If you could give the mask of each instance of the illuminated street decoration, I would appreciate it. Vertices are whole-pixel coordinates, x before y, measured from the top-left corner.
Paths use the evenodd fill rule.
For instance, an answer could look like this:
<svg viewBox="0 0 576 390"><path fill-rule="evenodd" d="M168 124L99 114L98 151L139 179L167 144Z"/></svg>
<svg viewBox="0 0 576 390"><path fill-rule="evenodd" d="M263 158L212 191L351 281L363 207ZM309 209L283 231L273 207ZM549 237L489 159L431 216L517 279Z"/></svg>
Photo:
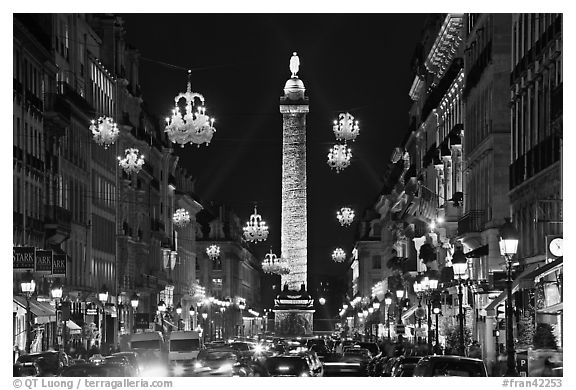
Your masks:
<svg viewBox="0 0 576 390"><path fill-rule="evenodd" d="M265 258L262 263L262 268L265 273L275 274L282 275L286 275L290 273L290 270L286 262L276 256L271 249L270 253L266 254Z"/></svg>
<svg viewBox="0 0 576 390"><path fill-rule="evenodd" d="M346 257L346 254L342 248L337 248L333 251L332 256L332 258L334 262L340 263L344 262Z"/></svg>
<svg viewBox="0 0 576 390"><path fill-rule="evenodd" d="M136 148L129 148L125 150L125 158L118 157L119 165L125 170L126 174L130 174L134 173L137 174L141 169L144 163L144 156L141 154L139 154L139 150Z"/></svg>
<svg viewBox="0 0 576 390"><path fill-rule="evenodd" d="M250 242L265 241L268 236L268 228L262 218L257 212L257 209L255 205L254 210L254 214L250 215L250 220L243 229L244 233L244 238Z"/></svg>
<svg viewBox="0 0 576 390"><path fill-rule="evenodd" d="M97 121L92 120L89 128L92 132L94 141L106 149L116 141L119 135L119 131L117 125L112 118L108 117L99 117Z"/></svg>
<svg viewBox="0 0 576 390"><path fill-rule="evenodd" d="M206 110L204 106L205 100L203 95L191 91L191 86L190 77L191 71L188 71L188 80L186 92L178 94L175 98L175 108L173 109L171 118L166 118L166 126L165 130L171 142L179 144L183 147L186 143L192 143L197 144L198 148L201 144L209 144L216 130L213 126L214 118L209 118L206 114ZM182 98L186 101L184 109L178 105ZM200 106L196 105L196 100L200 100Z"/></svg>
<svg viewBox="0 0 576 390"><path fill-rule="evenodd" d="M359 134L360 128L357 120L355 121L353 116L348 113L339 113L339 120L334 120L333 130L335 134L337 140L350 141L354 141Z"/></svg>
<svg viewBox="0 0 576 390"><path fill-rule="evenodd" d="M337 218L341 225L342 226L348 226L352 223L355 216L354 210L348 207L343 207L338 211L337 212Z"/></svg>
<svg viewBox="0 0 576 390"><path fill-rule="evenodd" d="M173 222L177 227L182 228L186 227L189 224L190 220L190 216L188 211L182 208L178 209L177 209L173 215Z"/></svg>
<svg viewBox="0 0 576 390"><path fill-rule="evenodd" d="M332 169L336 169L337 173L344 169L350 165L350 160L352 156L351 149L345 145L336 144L330 151L328 155L328 159L327 163Z"/></svg>
<svg viewBox="0 0 576 390"><path fill-rule="evenodd" d="M212 245L210 245L206 250L206 252L208 256L211 260L215 260L219 258L220 254L220 247L214 244Z"/></svg>

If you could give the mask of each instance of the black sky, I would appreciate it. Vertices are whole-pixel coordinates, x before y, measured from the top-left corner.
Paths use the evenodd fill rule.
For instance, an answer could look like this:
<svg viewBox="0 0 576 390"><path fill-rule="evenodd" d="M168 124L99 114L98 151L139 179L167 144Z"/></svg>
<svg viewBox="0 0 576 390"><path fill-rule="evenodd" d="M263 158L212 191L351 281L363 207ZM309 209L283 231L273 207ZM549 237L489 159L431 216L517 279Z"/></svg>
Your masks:
<svg viewBox="0 0 576 390"><path fill-rule="evenodd" d="M210 146L175 148L183 164L197 179L196 192L205 201L214 200L230 204L245 223L257 201L260 214L269 224L271 234L267 242L258 245L262 254L271 247L280 256L280 232L282 120L278 105L284 84L290 76L289 61L293 51L297 51L301 62L299 76L305 84L310 101L310 112L307 117L308 253L309 275L342 274L345 268L331 261L332 250L339 245L348 253L352 250L356 226L341 228L334 215L341 206L353 206L359 215L366 208L374 205L382 185L381 177L393 147L399 144L407 129L411 75L410 62L424 23L425 14L122 14L126 22L127 39L142 55L140 77L144 100L152 112L164 118L171 112L174 97L186 88L186 70L163 65L159 62L193 69L192 90L205 95L208 114L216 118L216 132ZM328 151L335 142L331 124L338 112L350 111L360 122L360 135L352 146L352 165L337 175L326 163Z"/></svg>

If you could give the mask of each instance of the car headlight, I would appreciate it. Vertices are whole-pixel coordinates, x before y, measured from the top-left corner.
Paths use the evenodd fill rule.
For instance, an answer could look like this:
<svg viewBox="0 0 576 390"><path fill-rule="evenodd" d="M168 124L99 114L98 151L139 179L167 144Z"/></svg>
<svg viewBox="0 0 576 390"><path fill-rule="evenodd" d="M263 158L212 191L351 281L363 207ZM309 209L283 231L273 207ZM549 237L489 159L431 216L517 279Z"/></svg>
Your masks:
<svg viewBox="0 0 576 390"><path fill-rule="evenodd" d="M233 367L232 364L225 364L220 367L221 372L222 371L231 371Z"/></svg>
<svg viewBox="0 0 576 390"><path fill-rule="evenodd" d="M300 377L307 377L311 376L306 372L304 372L300 374Z"/></svg>
<svg viewBox="0 0 576 390"><path fill-rule="evenodd" d="M203 367L203 366L202 362L197 362L194 364L194 368L198 369Z"/></svg>
<svg viewBox="0 0 576 390"><path fill-rule="evenodd" d="M172 370L174 375L179 376L183 374L184 374L185 370L183 366L179 364L177 364L173 366Z"/></svg>

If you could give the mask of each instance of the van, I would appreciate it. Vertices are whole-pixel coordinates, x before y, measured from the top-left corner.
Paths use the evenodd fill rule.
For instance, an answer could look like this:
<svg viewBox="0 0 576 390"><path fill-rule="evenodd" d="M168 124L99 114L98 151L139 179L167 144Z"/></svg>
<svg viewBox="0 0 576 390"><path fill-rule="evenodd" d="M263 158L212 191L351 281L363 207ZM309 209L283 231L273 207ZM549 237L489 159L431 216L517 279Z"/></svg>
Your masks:
<svg viewBox="0 0 576 390"><path fill-rule="evenodd" d="M196 331L174 331L170 333L168 347L168 359L170 366L173 375L178 376L184 375L187 372L193 371L193 365L202 347L200 333Z"/></svg>
<svg viewBox="0 0 576 390"><path fill-rule="evenodd" d="M144 373L148 376L167 376L166 367L167 363L165 342L162 333L157 331L152 331L140 333L132 334L130 338L130 349L137 354L140 367L140 372Z"/></svg>

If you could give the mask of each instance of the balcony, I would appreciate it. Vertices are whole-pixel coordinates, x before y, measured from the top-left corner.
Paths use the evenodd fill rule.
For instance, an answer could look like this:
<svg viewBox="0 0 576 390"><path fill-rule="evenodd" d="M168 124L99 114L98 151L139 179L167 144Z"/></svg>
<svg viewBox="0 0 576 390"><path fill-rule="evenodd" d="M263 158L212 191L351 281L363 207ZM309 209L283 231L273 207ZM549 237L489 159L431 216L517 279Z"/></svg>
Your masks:
<svg viewBox="0 0 576 390"><path fill-rule="evenodd" d="M521 156L509 166L510 182L510 190L516 187L556 162L560 160L560 136L553 135L548 137L528 151L527 153Z"/></svg>
<svg viewBox="0 0 576 390"><path fill-rule="evenodd" d="M64 136L64 128L70 124L71 111L70 104L66 101L62 95L55 93L46 93L46 105L44 114L46 123L49 123L53 126L49 126L53 133L57 136Z"/></svg>
<svg viewBox="0 0 576 390"><path fill-rule="evenodd" d="M62 93L67 100L74 105L83 111L91 115L94 111L91 105L87 102L85 98L80 95L71 85L63 81L61 84Z"/></svg>
<svg viewBox="0 0 576 390"><path fill-rule="evenodd" d="M486 220L486 212L483 210L471 210L458 220L458 235L460 236L464 235L468 233L478 233L483 231Z"/></svg>
<svg viewBox="0 0 576 390"><path fill-rule="evenodd" d="M72 216L70 211L61 207L53 205L47 205L45 208L45 217L44 228L46 233L47 241L50 245L58 245L70 237Z"/></svg>

